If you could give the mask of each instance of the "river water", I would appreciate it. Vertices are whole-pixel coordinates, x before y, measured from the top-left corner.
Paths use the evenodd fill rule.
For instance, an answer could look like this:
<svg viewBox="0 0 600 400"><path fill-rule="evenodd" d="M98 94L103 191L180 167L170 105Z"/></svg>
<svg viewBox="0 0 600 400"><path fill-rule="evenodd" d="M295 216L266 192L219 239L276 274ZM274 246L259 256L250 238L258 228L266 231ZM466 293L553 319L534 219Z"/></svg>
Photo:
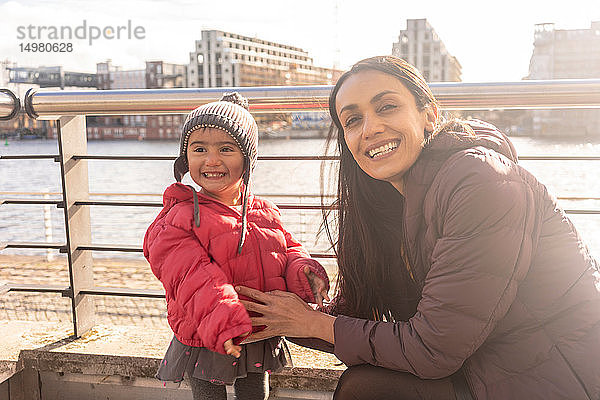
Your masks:
<svg viewBox="0 0 600 400"><path fill-rule="evenodd" d="M89 160L88 164L90 193L122 193L117 196L92 196L96 200L136 199L160 201L160 194L173 180L172 161L113 161ZM270 197L275 203L319 203L319 198L297 196L318 194L320 190L319 178L321 161L259 161L253 177L253 192ZM43 241L64 242L63 210L50 206L5 204L0 207L0 242L32 242ZM520 161L558 197L600 197L600 161ZM158 212L160 208L95 206L91 208L92 243L116 243L141 246L145 230ZM0 192L61 192L59 165L51 160L0 160ZM574 140L515 137L513 141L520 155L600 155L600 138L593 142L583 142ZM88 153L99 155L176 155L178 148L178 142L94 141L88 142ZM282 214L287 227L312 251L326 251L327 244L323 237L315 238L320 222L320 211L301 212L284 210ZM260 141L259 155L322 155L324 151L324 139L272 139ZM58 154L57 143L53 140L28 140L0 143L0 154ZM596 256L600 256L600 215L571 215L570 217ZM559 200L564 209L600 209L600 200ZM4 249L1 254L44 254L41 250L19 249ZM139 253L95 253L94 257L142 257ZM45 233L44 214L51 220L51 239ZM34 197L27 194L0 194L0 198ZM58 194L49 198L59 198ZM138 194L133 196L123 194Z"/></svg>

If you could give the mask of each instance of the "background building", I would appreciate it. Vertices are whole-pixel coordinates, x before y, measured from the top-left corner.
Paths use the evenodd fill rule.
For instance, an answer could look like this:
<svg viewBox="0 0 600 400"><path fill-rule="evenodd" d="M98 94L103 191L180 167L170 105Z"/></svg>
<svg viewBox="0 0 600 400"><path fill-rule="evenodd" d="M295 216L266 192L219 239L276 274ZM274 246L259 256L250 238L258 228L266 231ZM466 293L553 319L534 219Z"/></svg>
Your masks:
<svg viewBox="0 0 600 400"><path fill-rule="evenodd" d="M416 67L423 75L427 82L457 82L461 81L462 67L458 60L448 52L444 44L430 24L424 19L407 19L407 29L400 31L398 43L393 43L392 54L405 60Z"/></svg>
<svg viewBox="0 0 600 400"><path fill-rule="evenodd" d="M89 139L174 139L178 138L183 121L184 115L162 115L158 116L126 115L124 116L100 116L87 118L87 131ZM120 67L112 65L111 59L97 64L98 88L103 90L112 89L154 89L186 87L187 78L186 71L188 66L168 63L162 61L146 61L145 69L135 70L124 70Z"/></svg>
<svg viewBox="0 0 600 400"><path fill-rule="evenodd" d="M134 70L124 70L119 66L114 66L111 60L104 61L106 62L97 63L97 88L101 90L118 89L142 89L146 87L146 69Z"/></svg>
<svg viewBox="0 0 600 400"><path fill-rule="evenodd" d="M587 29L558 30L553 23L536 24L534 35L534 48L530 62L529 74L525 79L547 80L552 79L575 79L600 78L600 21L591 22L591 27ZM536 110L531 113L532 119L531 125L532 133L536 135L561 136L600 136L600 110L596 109L589 110L581 109L566 109L564 110Z"/></svg>
<svg viewBox="0 0 600 400"><path fill-rule="evenodd" d="M217 87L283 85L302 85L333 84L339 75L339 71L328 68L313 66L313 60L306 51L296 47L232 33L214 30L203 30L201 36L201 40L195 40L195 50L190 53L190 63L188 69L188 77L189 87Z"/></svg>
<svg viewBox="0 0 600 400"><path fill-rule="evenodd" d="M185 65L166 63L162 61L147 61L145 73L146 81L146 88L152 89L159 88L180 88L187 87L187 66Z"/></svg>
<svg viewBox="0 0 600 400"><path fill-rule="evenodd" d="M315 66L307 51L297 47L233 33L214 30L202 30L201 39L195 41L194 51L190 53L190 62L188 68L188 87L196 88L219 87L269 86L309 85L334 84L342 71L329 68ZM255 117L261 133L295 127L293 120L306 117L295 114L263 114Z"/></svg>
<svg viewBox="0 0 600 400"><path fill-rule="evenodd" d="M530 63L528 79L563 79L600 78L600 21L591 22L591 27L587 29L557 30L553 23L535 24L534 43L534 49Z"/></svg>

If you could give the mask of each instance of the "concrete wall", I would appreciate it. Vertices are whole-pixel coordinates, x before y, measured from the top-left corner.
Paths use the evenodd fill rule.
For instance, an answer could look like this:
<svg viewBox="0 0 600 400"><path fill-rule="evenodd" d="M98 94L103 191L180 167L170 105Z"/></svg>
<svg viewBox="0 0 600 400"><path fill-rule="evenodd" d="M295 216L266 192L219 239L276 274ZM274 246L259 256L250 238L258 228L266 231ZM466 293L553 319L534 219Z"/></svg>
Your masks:
<svg viewBox="0 0 600 400"><path fill-rule="evenodd" d="M160 361L154 358L56 352L45 350L23 350L15 367L15 373L0 384L0 400L78 400L82 399L95 400L132 400L163 399L167 400L191 399L191 390L185 381L180 384L164 384L153 377ZM276 400L292 399L309 400L330 400L341 371L309 368L288 368L280 373L271 375L271 399ZM228 387L228 399L234 399L232 387Z"/></svg>

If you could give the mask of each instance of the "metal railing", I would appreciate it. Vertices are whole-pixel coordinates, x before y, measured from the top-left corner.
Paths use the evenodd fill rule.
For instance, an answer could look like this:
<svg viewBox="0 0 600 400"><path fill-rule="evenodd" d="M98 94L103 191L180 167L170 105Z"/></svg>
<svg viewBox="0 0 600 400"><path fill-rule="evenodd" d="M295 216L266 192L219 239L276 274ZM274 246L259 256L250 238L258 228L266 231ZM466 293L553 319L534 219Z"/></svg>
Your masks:
<svg viewBox="0 0 600 400"><path fill-rule="evenodd" d="M214 88L202 89L153 89L86 91L28 91L24 100L24 108L31 117L43 119L54 119L65 116L90 115L148 115L185 113L202 104L218 99L224 92L236 90L249 99L250 109L253 113L262 113L328 110L327 100L332 86L322 85L318 86ZM600 79L586 79L584 80L560 80L478 83L431 83L431 89L443 108L449 110L524 109L577 108L600 107Z"/></svg>
<svg viewBox="0 0 600 400"><path fill-rule="evenodd" d="M20 101L18 97L8 89L0 89L0 121L5 120L9 120L15 117L18 113L20 109Z"/></svg>
<svg viewBox="0 0 600 400"><path fill-rule="evenodd" d="M94 309L93 296L125 296L161 298L165 295L159 290L93 287L92 251L142 252L139 246L96 244L91 242L90 206L128 206L159 207L162 203L149 201L90 201L87 160L173 160L175 156L135 156L87 155L86 115L148 115L186 113L199 105L219 98L224 92L237 90L249 99L251 112L259 113L326 110L330 86L305 86L297 87L119 90L93 91L28 91L24 100L24 109L32 118L57 120L59 154L1 156L0 159L50 159L60 164L62 186L61 199L0 199L0 204L32 204L55 205L63 210L65 225L65 243L0 243L0 248L52 248L68 255L69 287L10 284L0 288L0 292L8 291L57 293L70 298L75 335L80 336L94 325ZM600 108L600 79L588 80L536 81L470 84L464 83L431 83L432 89L444 109L511 109ZM4 89L0 94L0 117L14 117L18 112L18 98ZM525 156L521 160L600 160L600 156L583 157L569 156ZM336 160L329 156L261 156L258 160ZM319 205L278 204L283 209L322 209ZM600 210L567 210L571 213L600 214ZM334 258L332 254L315 253L313 257Z"/></svg>

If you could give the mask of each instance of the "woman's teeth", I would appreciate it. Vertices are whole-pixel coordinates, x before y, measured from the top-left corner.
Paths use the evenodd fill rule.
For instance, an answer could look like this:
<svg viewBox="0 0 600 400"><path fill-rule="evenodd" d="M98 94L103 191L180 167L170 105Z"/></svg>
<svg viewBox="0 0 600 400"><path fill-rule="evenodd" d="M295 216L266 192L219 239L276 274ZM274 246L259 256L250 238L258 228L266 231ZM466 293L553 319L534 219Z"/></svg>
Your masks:
<svg viewBox="0 0 600 400"><path fill-rule="evenodd" d="M384 155L394 150L398 147L398 142L392 142L374 149L373 149L369 151L368 152L369 157L373 158Z"/></svg>
<svg viewBox="0 0 600 400"><path fill-rule="evenodd" d="M202 173L205 177L209 178L222 177L226 175L225 173Z"/></svg>

